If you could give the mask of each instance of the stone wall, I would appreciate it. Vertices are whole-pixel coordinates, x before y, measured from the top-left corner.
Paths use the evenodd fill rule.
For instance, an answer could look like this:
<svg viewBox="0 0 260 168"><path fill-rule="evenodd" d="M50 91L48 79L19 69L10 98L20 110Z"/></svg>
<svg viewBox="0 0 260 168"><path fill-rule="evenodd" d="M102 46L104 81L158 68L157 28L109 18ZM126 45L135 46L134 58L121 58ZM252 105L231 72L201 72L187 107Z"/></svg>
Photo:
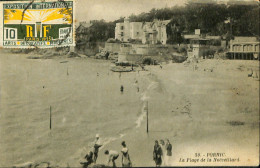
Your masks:
<svg viewBox="0 0 260 168"><path fill-rule="evenodd" d="M120 52L120 45L122 44L118 43L107 43L106 41L105 46L105 50L111 52L116 52L116 53Z"/></svg>

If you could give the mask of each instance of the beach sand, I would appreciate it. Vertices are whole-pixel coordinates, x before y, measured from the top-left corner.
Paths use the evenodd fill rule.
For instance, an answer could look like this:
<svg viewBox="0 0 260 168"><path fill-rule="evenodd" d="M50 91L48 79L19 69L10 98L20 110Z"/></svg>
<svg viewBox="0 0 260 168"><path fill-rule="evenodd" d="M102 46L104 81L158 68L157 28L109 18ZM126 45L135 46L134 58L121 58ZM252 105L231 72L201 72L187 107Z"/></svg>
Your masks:
<svg viewBox="0 0 260 168"><path fill-rule="evenodd" d="M155 166L152 156L154 140L164 139L168 138L173 145L173 155L171 159L171 166L202 165L259 165L259 73L257 78L247 77L251 69L259 72L259 61L227 60L202 60L197 64L198 70L193 70L193 64L180 64L174 63L164 64L162 69L158 66L146 66L147 71L123 73L114 73L109 70L111 65L109 61L77 58L36 59L26 59L26 55L0 53L1 114L0 119L0 167L11 166L27 162L39 162L48 161L53 165L78 167L86 154L91 149L96 133L99 133L104 145L100 151L97 163L102 164L106 163L105 149L121 150L121 141L126 141L133 166ZM239 161L229 162L213 162L214 157L207 157L207 153L225 153L225 158L239 158ZM146 132L146 107L148 101L149 133ZM52 130L49 129L49 111L52 106ZM206 158L205 162L191 162L186 158L198 159ZM124 85L124 94L120 92L120 85ZM117 161L117 165L120 166L121 156ZM195 153L200 153L201 157L195 157ZM141 88L139 93L137 87ZM185 162L180 162L183 158Z"/></svg>
<svg viewBox="0 0 260 168"><path fill-rule="evenodd" d="M152 155L154 140L158 140L167 138L172 142L173 148L173 155L171 161L171 166L186 166L191 165L195 166L216 165L220 166L227 165L259 165L259 78L249 78L247 73L250 73L252 68L254 72L259 72L259 66L257 61L227 60L201 60L197 65L199 70L193 70L193 65L175 64L171 64L163 65L162 70L157 66L151 66L146 68L152 73L147 75L156 83L154 88L148 93L149 109L149 134L146 133L146 120L139 130L123 138L128 144L133 159L134 166L148 166L155 165L152 159ZM228 158L237 159L230 162L220 160L216 163L213 158ZM119 141L112 143L110 148L120 150ZM224 153L224 157L214 157L209 153ZM191 159L199 159L199 162L192 162ZM196 153L200 153L200 157L195 157ZM184 158L184 162L179 161ZM201 161L204 157L205 161Z"/></svg>

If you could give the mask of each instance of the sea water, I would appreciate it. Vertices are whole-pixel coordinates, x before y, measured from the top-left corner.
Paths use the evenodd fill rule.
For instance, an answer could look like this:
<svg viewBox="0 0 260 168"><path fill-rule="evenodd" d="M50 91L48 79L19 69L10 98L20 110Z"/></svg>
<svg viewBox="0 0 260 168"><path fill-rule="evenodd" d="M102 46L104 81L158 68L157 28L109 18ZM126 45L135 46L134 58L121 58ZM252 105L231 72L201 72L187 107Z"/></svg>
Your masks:
<svg viewBox="0 0 260 168"><path fill-rule="evenodd" d="M47 161L57 165L65 165L62 163L68 163L72 166L77 164L91 148L96 134L100 134L102 140L105 145L116 139L125 135L129 129L140 127L141 122L144 114L143 109L144 101L141 100L142 96L137 90L134 82L138 77L138 72L122 73L120 78L118 73L109 71L111 63L103 60L83 59L27 59L26 55L10 54L6 54L0 53L0 82L1 86L0 99L0 166L11 166L22 163L29 162L40 162ZM124 93L120 92L120 85L124 85ZM51 112L51 130L50 127L50 110Z"/></svg>

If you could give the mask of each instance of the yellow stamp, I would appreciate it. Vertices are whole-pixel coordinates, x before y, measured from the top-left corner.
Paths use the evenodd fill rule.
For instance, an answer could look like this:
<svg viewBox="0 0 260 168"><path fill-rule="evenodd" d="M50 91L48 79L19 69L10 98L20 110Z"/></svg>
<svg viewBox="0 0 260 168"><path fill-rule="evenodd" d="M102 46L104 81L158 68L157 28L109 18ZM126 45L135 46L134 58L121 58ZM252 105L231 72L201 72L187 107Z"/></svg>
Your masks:
<svg viewBox="0 0 260 168"><path fill-rule="evenodd" d="M49 47L74 46L74 24L73 19L74 5L74 1L56 1L38 2L30 1L32 2L9 3L3 3L3 26L2 30L3 36L3 47L12 48L27 48L36 47L40 48Z"/></svg>

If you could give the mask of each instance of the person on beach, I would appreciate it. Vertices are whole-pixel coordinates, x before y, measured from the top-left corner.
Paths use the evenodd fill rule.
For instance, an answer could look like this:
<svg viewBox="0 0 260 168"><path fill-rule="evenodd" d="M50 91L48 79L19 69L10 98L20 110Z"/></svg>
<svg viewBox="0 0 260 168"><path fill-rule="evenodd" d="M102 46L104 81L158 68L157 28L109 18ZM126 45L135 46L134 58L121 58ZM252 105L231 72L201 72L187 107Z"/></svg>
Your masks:
<svg viewBox="0 0 260 168"><path fill-rule="evenodd" d="M170 165L170 161L172 154L172 146L168 138L166 141L165 150L166 148L165 162L165 166L172 166Z"/></svg>
<svg viewBox="0 0 260 168"><path fill-rule="evenodd" d="M105 59L108 60L109 54L109 52L105 51Z"/></svg>
<svg viewBox="0 0 260 168"><path fill-rule="evenodd" d="M155 161L156 167L160 167L162 163L162 150L157 140L155 142L153 154L153 160Z"/></svg>
<svg viewBox="0 0 260 168"><path fill-rule="evenodd" d="M162 157L161 155L162 159L162 164L164 167L165 163L165 152L166 154L165 149L165 144L164 140L160 140L160 143L159 144L162 150Z"/></svg>
<svg viewBox="0 0 260 168"><path fill-rule="evenodd" d="M99 134L96 134L96 138L94 144L94 148L93 155L94 153L93 157L93 161L95 164L98 157L98 155L99 149L102 145L99 138Z"/></svg>
<svg viewBox="0 0 260 168"><path fill-rule="evenodd" d="M87 162L81 162L79 163L83 165L83 168L87 168L89 165L93 163L93 153L91 150L87 155L86 153L85 160L86 158Z"/></svg>
<svg viewBox="0 0 260 168"><path fill-rule="evenodd" d="M124 89L123 85L121 85L120 90L122 94L124 90Z"/></svg>
<svg viewBox="0 0 260 168"><path fill-rule="evenodd" d="M145 71L145 69L143 65L141 65L142 70Z"/></svg>
<svg viewBox="0 0 260 168"><path fill-rule="evenodd" d="M127 149L126 144L124 140L121 144L123 147L121 151L122 153L122 167L132 167L132 165L128 151L128 147Z"/></svg>
<svg viewBox="0 0 260 168"><path fill-rule="evenodd" d="M103 153L106 155L108 155L108 161L107 163L108 167L111 161L113 163L113 167L117 167L116 166L115 160L119 157L119 153L117 151L109 150L110 151L107 150Z"/></svg>

